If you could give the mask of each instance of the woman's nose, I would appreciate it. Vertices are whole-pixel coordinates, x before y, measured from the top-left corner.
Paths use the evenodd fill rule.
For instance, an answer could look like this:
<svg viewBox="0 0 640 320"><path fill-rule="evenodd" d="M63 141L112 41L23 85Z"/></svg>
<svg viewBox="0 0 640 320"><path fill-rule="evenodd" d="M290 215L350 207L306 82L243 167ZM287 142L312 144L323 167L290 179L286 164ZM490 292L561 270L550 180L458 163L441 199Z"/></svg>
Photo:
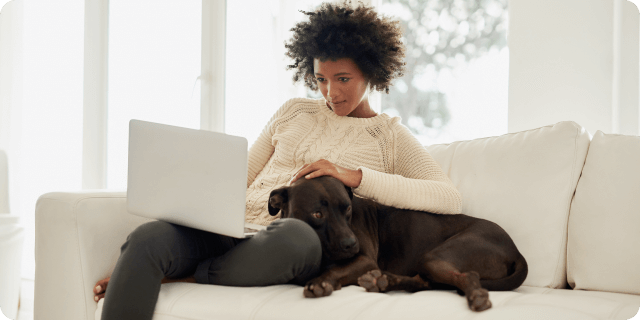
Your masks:
<svg viewBox="0 0 640 320"><path fill-rule="evenodd" d="M339 94L339 91L337 87L336 86L332 86L329 82L329 84L327 84L327 97L328 97L330 102L335 100L333 99L336 98L337 98Z"/></svg>

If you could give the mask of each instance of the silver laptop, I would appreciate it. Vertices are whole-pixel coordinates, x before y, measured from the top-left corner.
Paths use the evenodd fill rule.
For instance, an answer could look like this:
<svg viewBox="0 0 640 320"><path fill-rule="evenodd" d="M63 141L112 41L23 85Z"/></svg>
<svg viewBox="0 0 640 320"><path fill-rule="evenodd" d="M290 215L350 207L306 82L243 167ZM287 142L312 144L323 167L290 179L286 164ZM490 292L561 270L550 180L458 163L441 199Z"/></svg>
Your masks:
<svg viewBox="0 0 640 320"><path fill-rule="evenodd" d="M131 214L155 219L238 238L250 237L265 226L245 223L245 213L247 170L247 142L245 138L215 132L185 128L143 121L134 119L129 122L128 178L127 193L127 209Z"/></svg>

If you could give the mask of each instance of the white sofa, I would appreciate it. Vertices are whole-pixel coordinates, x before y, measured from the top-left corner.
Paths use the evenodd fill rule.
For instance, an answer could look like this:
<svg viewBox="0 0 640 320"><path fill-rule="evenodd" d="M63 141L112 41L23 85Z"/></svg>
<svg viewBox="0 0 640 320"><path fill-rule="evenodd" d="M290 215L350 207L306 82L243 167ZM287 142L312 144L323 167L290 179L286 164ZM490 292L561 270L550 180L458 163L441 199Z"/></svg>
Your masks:
<svg viewBox="0 0 640 320"><path fill-rule="evenodd" d="M304 299L301 287L290 285L244 288L182 283L163 284L154 316L155 320L176 319L581 319L629 319L636 315L640 306L640 137L597 133L592 137L579 125L573 122L562 122L557 124L501 136L429 146L429 150L463 195L463 211L467 214L492 220L500 225L509 233L529 263L529 274L522 287L510 292L489 292L494 307L478 314L470 311L464 298L451 291L368 293L358 286L348 286L328 297L317 299ZM126 193L102 191L51 192L41 196L36 205L36 251L35 320L87 320L100 318L102 303L94 303L92 289L96 281L110 275L119 255L119 250L127 235L146 219L128 214L126 210Z"/></svg>

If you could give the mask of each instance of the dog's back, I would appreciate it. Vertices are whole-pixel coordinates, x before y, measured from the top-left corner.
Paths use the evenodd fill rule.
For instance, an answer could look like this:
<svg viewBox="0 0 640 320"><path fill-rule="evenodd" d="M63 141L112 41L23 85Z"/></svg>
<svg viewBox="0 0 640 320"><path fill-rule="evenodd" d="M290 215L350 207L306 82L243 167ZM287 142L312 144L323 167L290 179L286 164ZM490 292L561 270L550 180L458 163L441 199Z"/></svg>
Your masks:
<svg viewBox="0 0 640 320"><path fill-rule="evenodd" d="M509 281L500 281L485 279L480 279L484 287L490 290L511 290L520 286L526 277L527 271L526 262L505 230L495 223L484 219L473 217L463 214L436 214L428 212L400 209L382 205L371 200L353 197L354 215L352 225L353 229L365 228L370 229L371 219L375 219L377 236L366 239L358 239L361 243L371 241L378 242L374 246L378 248L375 258L381 270L405 276L416 276L421 268L419 264L423 259L424 255L451 238L464 236L477 238L485 246L498 246L505 251L504 257L508 266ZM471 247L462 251L461 260L474 258L478 253Z"/></svg>

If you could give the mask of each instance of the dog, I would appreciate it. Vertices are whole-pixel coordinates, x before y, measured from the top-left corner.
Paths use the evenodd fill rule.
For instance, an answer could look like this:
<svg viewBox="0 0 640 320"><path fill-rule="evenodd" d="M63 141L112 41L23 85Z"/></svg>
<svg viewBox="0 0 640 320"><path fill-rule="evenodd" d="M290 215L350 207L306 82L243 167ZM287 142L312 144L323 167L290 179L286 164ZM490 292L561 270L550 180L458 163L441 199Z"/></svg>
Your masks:
<svg viewBox="0 0 640 320"><path fill-rule="evenodd" d="M281 214L281 218L297 218L309 224L319 236L323 252L321 274L304 285L303 295L310 298L327 296L346 285L359 285L370 292L385 292L397 290L412 292L434 289L455 290L466 297L470 310L482 311L492 307L487 290L502 291L512 290L523 284L528 272L527 262L504 229L492 222L462 214L446 215L392 208L354 195L352 190L330 175L313 179L301 179L289 186L273 190L268 201L268 210L271 215Z"/></svg>

